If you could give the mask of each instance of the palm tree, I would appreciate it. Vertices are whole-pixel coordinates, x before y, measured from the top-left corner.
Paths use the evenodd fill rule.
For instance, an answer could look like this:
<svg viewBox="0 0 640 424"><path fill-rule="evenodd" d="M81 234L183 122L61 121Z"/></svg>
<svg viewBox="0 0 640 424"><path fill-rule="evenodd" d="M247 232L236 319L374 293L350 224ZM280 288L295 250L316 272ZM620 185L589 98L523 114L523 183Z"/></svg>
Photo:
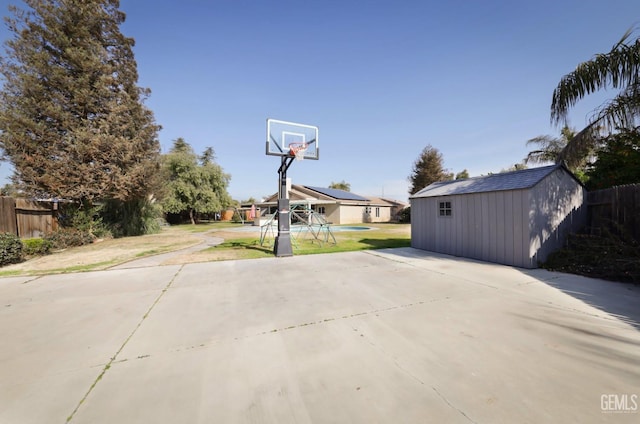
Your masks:
<svg viewBox="0 0 640 424"><path fill-rule="evenodd" d="M587 156L596 143L600 129L611 133L621 128L632 129L640 114L640 36L632 40L633 27L624 34L619 42L615 44L610 52L597 55L589 61L582 63L572 72L563 77L553 93L551 109L551 121L557 125L567 125L568 112L580 99L601 89L612 88L619 89L619 93L596 111L585 128L575 135L562 151L558 159L566 161L569 166L573 167Z"/></svg>
<svg viewBox="0 0 640 424"><path fill-rule="evenodd" d="M531 151L524 160L524 164L535 163L552 163L557 162L563 150L571 139L575 136L575 131L567 126L565 125L561 131L561 137L555 137L548 135L541 135L531 139L526 142L526 146L535 145L540 146L539 149Z"/></svg>

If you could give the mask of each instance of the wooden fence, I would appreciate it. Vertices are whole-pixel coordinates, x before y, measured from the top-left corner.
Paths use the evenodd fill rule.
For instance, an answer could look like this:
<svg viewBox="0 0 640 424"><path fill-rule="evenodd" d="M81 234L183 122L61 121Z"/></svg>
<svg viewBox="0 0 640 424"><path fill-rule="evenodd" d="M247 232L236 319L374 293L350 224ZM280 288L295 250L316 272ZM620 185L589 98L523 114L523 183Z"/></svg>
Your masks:
<svg viewBox="0 0 640 424"><path fill-rule="evenodd" d="M626 234L640 241L640 184L618 186L606 189L589 192L587 197L589 214L590 227L592 232L596 232L603 228L611 229L615 231L620 230Z"/></svg>
<svg viewBox="0 0 640 424"><path fill-rule="evenodd" d="M15 234L22 238L27 238L40 237L50 232L58 230L57 213L57 202L43 201L36 201L19 198L15 199L10 197L0 197L0 232Z"/></svg>
<svg viewBox="0 0 640 424"><path fill-rule="evenodd" d="M11 197L6 197L2 196L4 197L0 197L0 233L8 233L18 235L16 215L15 206L15 199Z"/></svg>

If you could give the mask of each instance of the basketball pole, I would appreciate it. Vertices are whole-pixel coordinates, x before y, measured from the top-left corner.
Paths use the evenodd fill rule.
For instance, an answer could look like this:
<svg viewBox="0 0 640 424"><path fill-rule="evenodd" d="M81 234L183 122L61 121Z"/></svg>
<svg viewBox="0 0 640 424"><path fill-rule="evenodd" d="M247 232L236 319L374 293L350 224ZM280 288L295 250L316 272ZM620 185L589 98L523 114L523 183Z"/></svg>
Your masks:
<svg viewBox="0 0 640 424"><path fill-rule="evenodd" d="M285 257L293 255L290 234L290 209L289 200L287 197L287 190L286 177L287 171L295 157L287 156L281 156L281 164L278 170L279 178L279 185L277 206L278 228L278 234L275 241L274 248L274 255L277 257Z"/></svg>

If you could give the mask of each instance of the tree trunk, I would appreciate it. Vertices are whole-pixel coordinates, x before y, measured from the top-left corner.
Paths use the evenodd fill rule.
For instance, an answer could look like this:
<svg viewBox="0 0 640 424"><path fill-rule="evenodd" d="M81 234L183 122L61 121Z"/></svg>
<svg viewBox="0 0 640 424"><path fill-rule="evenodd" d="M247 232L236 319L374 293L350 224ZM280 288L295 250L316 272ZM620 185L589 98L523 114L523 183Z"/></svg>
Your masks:
<svg viewBox="0 0 640 424"><path fill-rule="evenodd" d="M189 216L190 216L191 224L195 225L196 223L194 217L194 210L192 209L190 209Z"/></svg>

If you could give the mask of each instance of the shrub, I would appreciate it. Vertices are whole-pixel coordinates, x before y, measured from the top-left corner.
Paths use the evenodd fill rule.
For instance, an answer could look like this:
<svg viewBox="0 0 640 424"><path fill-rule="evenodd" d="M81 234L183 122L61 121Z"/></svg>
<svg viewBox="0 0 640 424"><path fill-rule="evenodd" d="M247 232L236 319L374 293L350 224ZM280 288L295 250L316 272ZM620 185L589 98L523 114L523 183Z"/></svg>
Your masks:
<svg viewBox="0 0 640 424"><path fill-rule="evenodd" d="M405 208L399 213L399 222L402 223L410 223L411 219L411 208L410 206Z"/></svg>
<svg viewBox="0 0 640 424"><path fill-rule="evenodd" d="M23 253L28 256L32 256L43 255L49 254L52 247L53 247L53 243L51 240L40 238L32 238L23 240Z"/></svg>
<svg viewBox="0 0 640 424"><path fill-rule="evenodd" d="M101 214L103 205L94 205L87 202L83 203L62 203L59 207L58 221L63 228L70 228L91 234L98 238L111 236L107 226L102 220Z"/></svg>
<svg viewBox="0 0 640 424"><path fill-rule="evenodd" d="M0 234L0 266L21 262L24 258L23 253L23 245L19 237L13 234L8 233Z"/></svg>
<svg viewBox="0 0 640 424"><path fill-rule="evenodd" d="M549 255L542 267L554 271L566 272L576 274L622 282L640 283L640 243L630 237L616 235L605 228L600 235L578 234L570 234L565 248Z"/></svg>
<svg viewBox="0 0 640 424"><path fill-rule="evenodd" d="M104 203L100 213L102 221L109 230L113 237L120 238L118 237L136 236L156 233L160 231L160 226L157 220L162 214L159 205L150 200L145 198L126 201L121 201L113 199L109 200Z"/></svg>
<svg viewBox="0 0 640 424"><path fill-rule="evenodd" d="M71 228L63 228L57 231L47 234L44 238L51 243L53 248L58 249L63 249L69 247L80 246L92 243L94 240L94 236L87 231L83 231Z"/></svg>

